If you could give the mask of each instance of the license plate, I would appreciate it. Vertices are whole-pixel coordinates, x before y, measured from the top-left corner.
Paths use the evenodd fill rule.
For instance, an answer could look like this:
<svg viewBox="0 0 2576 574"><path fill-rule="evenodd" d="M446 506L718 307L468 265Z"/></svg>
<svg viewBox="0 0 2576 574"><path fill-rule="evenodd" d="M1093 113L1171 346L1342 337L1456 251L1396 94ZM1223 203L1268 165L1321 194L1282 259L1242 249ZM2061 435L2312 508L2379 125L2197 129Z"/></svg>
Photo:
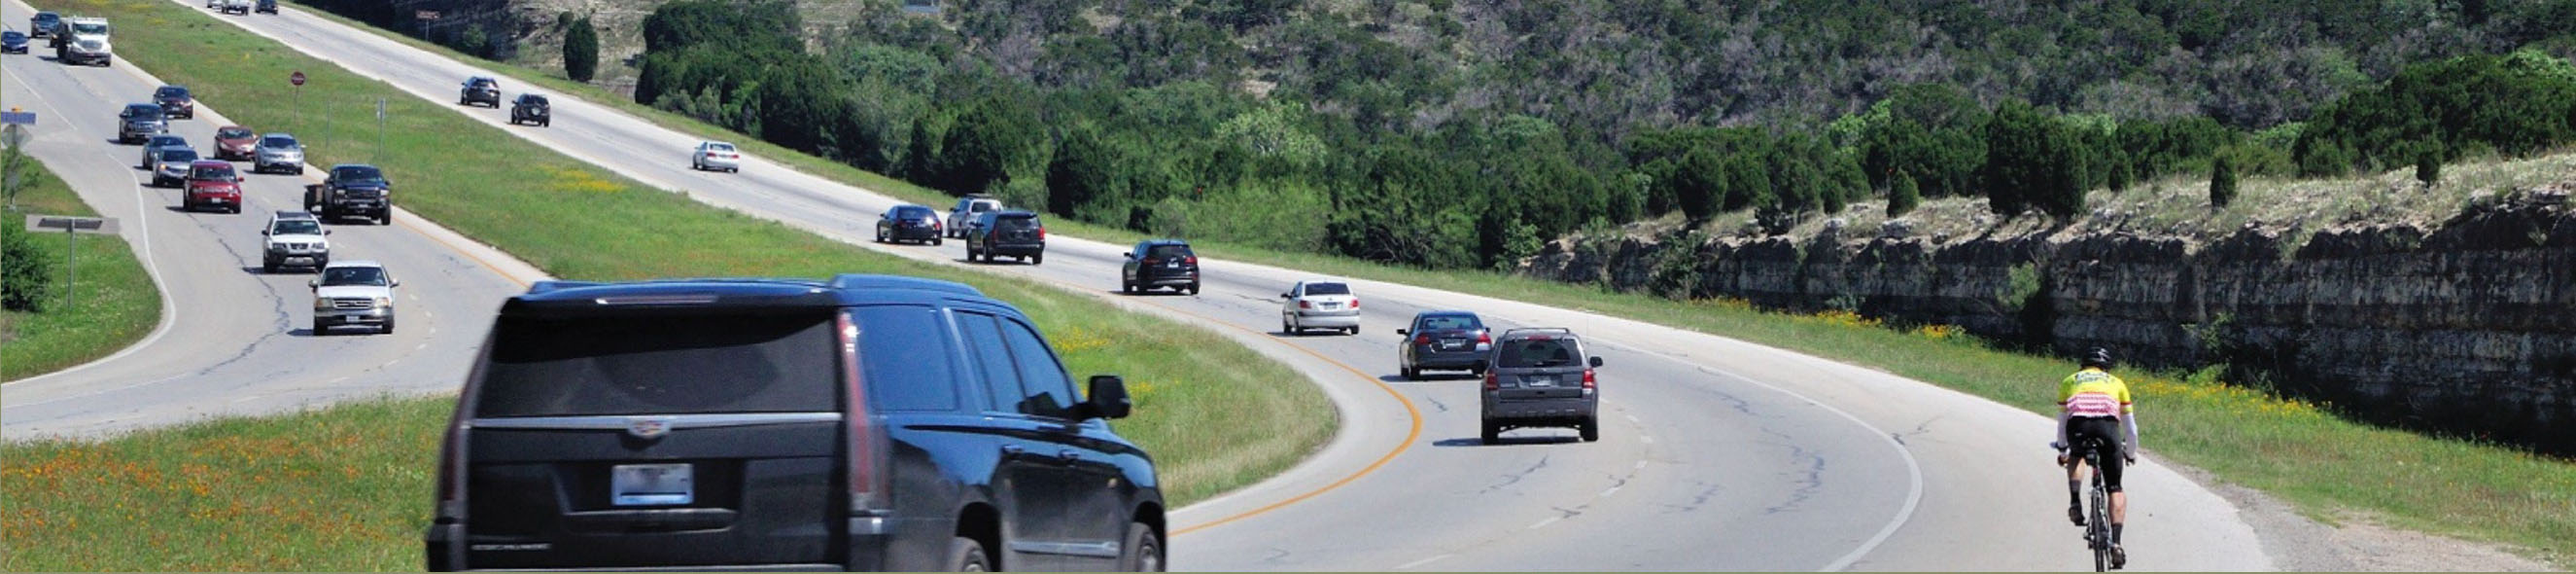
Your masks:
<svg viewBox="0 0 2576 574"><path fill-rule="evenodd" d="M1326 309L1335 309L1341 305L1337 303L1331 303L1327 302L1321 304L1321 308Z"/></svg>
<svg viewBox="0 0 2576 574"><path fill-rule="evenodd" d="M1532 376L1523 379L1524 385L1528 387L1539 388L1553 387L1556 384L1552 376Z"/></svg>
<svg viewBox="0 0 2576 574"><path fill-rule="evenodd" d="M679 505L693 503L692 467L688 464L630 464L613 467L612 484L613 503L622 506L653 505Z"/></svg>
<svg viewBox="0 0 2576 574"><path fill-rule="evenodd" d="M1173 261L1166 264L1167 268L1176 269L1181 268L1181 263L1177 261Z"/></svg>
<svg viewBox="0 0 2576 574"><path fill-rule="evenodd" d="M1441 348L1444 350L1457 350L1465 347L1465 341L1458 339L1446 339L1441 341Z"/></svg>
<svg viewBox="0 0 2576 574"><path fill-rule="evenodd" d="M342 316L339 318L342 323L359 323L363 321L362 317L356 316Z"/></svg>

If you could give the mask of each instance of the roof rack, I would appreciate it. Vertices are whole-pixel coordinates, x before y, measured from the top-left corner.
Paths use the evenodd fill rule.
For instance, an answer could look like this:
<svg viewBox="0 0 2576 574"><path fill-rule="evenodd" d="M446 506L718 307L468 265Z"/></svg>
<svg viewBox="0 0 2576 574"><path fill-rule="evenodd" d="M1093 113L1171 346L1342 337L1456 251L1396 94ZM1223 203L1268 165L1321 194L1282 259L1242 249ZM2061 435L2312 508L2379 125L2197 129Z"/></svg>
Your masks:
<svg viewBox="0 0 2576 574"><path fill-rule="evenodd" d="M595 286L601 285L604 283L591 281L553 280L543 280L530 284L526 294L539 294L564 289Z"/></svg>
<svg viewBox="0 0 2576 574"><path fill-rule="evenodd" d="M1570 335L1574 334L1569 328L1555 327L1526 327L1524 328L1514 328L1504 331L1503 335L1507 337L1515 333L1529 332L1536 333L1560 333Z"/></svg>
<svg viewBox="0 0 2576 574"><path fill-rule="evenodd" d="M957 282L911 277L888 275L845 273L836 276L829 281L830 286L837 289L911 289L937 291L980 297L984 295L981 291L972 286Z"/></svg>

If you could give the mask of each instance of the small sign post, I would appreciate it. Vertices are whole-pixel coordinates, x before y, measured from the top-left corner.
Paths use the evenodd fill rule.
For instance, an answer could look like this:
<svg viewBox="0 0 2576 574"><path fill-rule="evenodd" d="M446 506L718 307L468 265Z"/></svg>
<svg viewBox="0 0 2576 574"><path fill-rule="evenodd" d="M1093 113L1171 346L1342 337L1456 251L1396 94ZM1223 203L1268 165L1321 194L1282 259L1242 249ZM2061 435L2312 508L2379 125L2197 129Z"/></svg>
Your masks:
<svg viewBox="0 0 2576 574"><path fill-rule="evenodd" d="M289 79L290 83L294 88L295 127L300 130L301 125L300 116L300 87L306 83L306 77L300 70L292 72Z"/></svg>
<svg viewBox="0 0 2576 574"><path fill-rule="evenodd" d="M22 111L14 106L6 112L0 112L0 149L5 149L6 158L0 158L0 195L5 195L7 204L12 209L16 208L14 200L21 185L20 167L29 160L19 151L30 137L25 127L36 123L36 113Z"/></svg>
<svg viewBox="0 0 2576 574"><path fill-rule="evenodd" d="M27 227L32 231L42 231L60 229L66 232L65 286L64 301L66 305L72 304L75 295L76 273L77 236L84 233L113 235L116 231L116 220L112 218L86 217L51 215L27 215Z"/></svg>

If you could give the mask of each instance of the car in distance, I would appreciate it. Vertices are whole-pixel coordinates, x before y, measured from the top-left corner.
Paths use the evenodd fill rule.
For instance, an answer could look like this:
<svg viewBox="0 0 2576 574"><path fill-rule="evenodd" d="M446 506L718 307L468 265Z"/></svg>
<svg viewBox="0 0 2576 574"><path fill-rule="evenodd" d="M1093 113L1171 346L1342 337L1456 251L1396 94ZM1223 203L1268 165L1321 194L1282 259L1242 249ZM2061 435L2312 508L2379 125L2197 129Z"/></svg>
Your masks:
<svg viewBox="0 0 2576 574"><path fill-rule="evenodd" d="M400 284L382 265L370 260L332 261L323 264L319 278L308 283L314 294L314 311L311 334L315 336L329 335L329 329L343 327L372 327L382 334L393 334L396 325L395 290Z"/></svg>
<svg viewBox="0 0 2576 574"><path fill-rule="evenodd" d="M254 12L259 13L278 14L278 8L276 0L256 0L255 5Z"/></svg>
<svg viewBox="0 0 2576 574"><path fill-rule="evenodd" d="M300 211L275 211L262 232L265 246L263 253L263 271L272 274L287 266L309 267L318 272L329 263L330 247L326 236L330 234L312 213Z"/></svg>
<svg viewBox="0 0 2576 574"><path fill-rule="evenodd" d="M304 171L304 153L300 143L293 136L283 133L271 133L261 136L254 150L253 167L254 173L263 173L272 171L285 172L301 175Z"/></svg>
<svg viewBox="0 0 2576 574"><path fill-rule="evenodd" d="M876 241L880 243L895 242L924 242L934 245L943 243L943 230L936 214L930 207L906 204L893 207L881 214L876 226Z"/></svg>
<svg viewBox="0 0 2576 574"><path fill-rule="evenodd" d="M960 198L945 218L948 236L954 238L964 238L970 227L982 213L1003 209L1002 203L992 196L981 194L969 194Z"/></svg>
<svg viewBox="0 0 2576 574"><path fill-rule="evenodd" d="M158 104L148 103L132 103L125 106L119 114L120 124L119 143L133 143L143 141L153 135L167 133L167 121L162 109Z"/></svg>
<svg viewBox="0 0 2576 574"><path fill-rule="evenodd" d="M29 50L29 38L21 32L11 30L7 31L0 31L0 53L17 54L27 54Z"/></svg>
<svg viewBox="0 0 2576 574"><path fill-rule="evenodd" d="M54 35L63 21L59 13L48 11L39 11L31 17L28 34L33 38L48 38Z"/></svg>
<svg viewBox="0 0 2576 574"><path fill-rule="evenodd" d="M221 0L222 4L220 8L220 13L247 15L251 13L253 9L253 5L251 0Z"/></svg>
<svg viewBox="0 0 2576 574"><path fill-rule="evenodd" d="M1123 256L1121 284L1123 293L1133 294L1155 289L1168 288L1197 295L1201 286L1200 269L1197 258L1186 241L1174 239L1149 239L1136 244Z"/></svg>
<svg viewBox="0 0 2576 574"><path fill-rule="evenodd" d="M145 139L142 149L143 153L139 164L148 171L157 162L157 151L169 148L191 148L183 136L172 134L151 135Z"/></svg>
<svg viewBox="0 0 2576 574"><path fill-rule="evenodd" d="M57 62L65 64L93 64L103 67L111 66L113 59L113 48L110 37L111 27L106 19L92 17L75 17L64 19L51 36Z"/></svg>
<svg viewBox="0 0 2576 574"><path fill-rule="evenodd" d="M332 167L327 173L323 183L307 185L304 201L307 210L327 221L354 216L370 219L380 225L390 225L391 191L389 182L378 168L363 164L339 164Z"/></svg>
<svg viewBox="0 0 2576 574"><path fill-rule="evenodd" d="M510 124L515 125L526 123L542 126L550 126L550 103L544 95L524 93L513 100L510 112Z"/></svg>
<svg viewBox="0 0 2576 574"><path fill-rule="evenodd" d="M1414 316L1409 327L1396 330L1398 334L1407 337L1399 343L1400 374L1407 380L1420 380L1424 370L1464 370L1481 377L1487 368L1493 342L1489 330L1474 313L1465 311L1424 311Z"/></svg>
<svg viewBox="0 0 2576 574"><path fill-rule="evenodd" d="M1323 328L1356 335L1360 328L1360 301L1344 282L1325 280L1307 280L1293 285L1289 291L1282 293L1282 331L1287 334L1300 335L1310 329Z"/></svg>
<svg viewBox="0 0 2576 574"><path fill-rule="evenodd" d="M1038 329L1021 311L964 284L906 277L846 274L830 280L692 279L617 283L541 282L503 303L461 391L438 458L433 519L423 536L427 570L520 569L689 570L1090 571L1163 569L1166 505L1150 455L1106 424L1133 409L1118 376L1091 375L1084 397Z"/></svg>
<svg viewBox="0 0 2576 574"><path fill-rule="evenodd" d="M740 155L738 149L732 143L716 141L703 141L693 149L691 163L694 170L738 172L740 165Z"/></svg>
<svg viewBox="0 0 2576 574"><path fill-rule="evenodd" d="M1483 380L1481 396L1481 440L1487 444L1498 442L1500 432L1520 428L1553 427L1574 427L1584 442L1599 440L1597 408L1599 398L1595 370L1603 365L1601 357L1588 355L1580 338L1566 328L1526 328L1506 330L1494 345L1493 358Z"/></svg>
<svg viewBox="0 0 2576 574"><path fill-rule="evenodd" d="M490 77L482 76L473 76L464 81L460 89L459 105L473 105L479 103L498 108L501 102L500 89L496 80Z"/></svg>
<svg viewBox="0 0 2576 574"><path fill-rule="evenodd" d="M174 85L164 85L155 90L153 101L161 106L166 118L174 119L181 118L193 119L195 102L187 87Z"/></svg>
<svg viewBox="0 0 2576 574"><path fill-rule="evenodd" d="M176 187L183 183L190 175L193 164L199 160L200 156L194 149L183 147L163 147L153 152L151 165L152 185L156 187Z"/></svg>
<svg viewBox="0 0 2576 574"><path fill-rule="evenodd" d="M239 183L239 175L231 163L222 161L201 159L192 162L188 169L183 196L183 208L191 212L205 207L238 215L242 208L243 198Z"/></svg>
<svg viewBox="0 0 2576 574"><path fill-rule="evenodd" d="M979 217L966 241L968 260L973 261L980 257L983 262L992 263L999 257L1009 257L1035 265L1043 262L1046 232L1037 214L1023 210L987 211Z"/></svg>
<svg viewBox="0 0 2576 574"><path fill-rule="evenodd" d="M212 149L215 158L222 160L251 160L255 158L255 151L258 138L254 131L246 127L235 125L229 125L218 128L215 133Z"/></svg>

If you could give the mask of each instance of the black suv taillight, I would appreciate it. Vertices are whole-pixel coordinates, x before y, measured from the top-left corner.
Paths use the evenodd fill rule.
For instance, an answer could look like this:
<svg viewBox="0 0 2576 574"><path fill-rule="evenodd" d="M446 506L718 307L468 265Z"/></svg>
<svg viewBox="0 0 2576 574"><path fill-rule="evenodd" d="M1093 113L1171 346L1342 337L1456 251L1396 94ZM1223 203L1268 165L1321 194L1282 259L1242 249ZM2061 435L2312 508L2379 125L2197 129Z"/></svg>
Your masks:
<svg viewBox="0 0 2576 574"><path fill-rule="evenodd" d="M847 454L846 480L852 513L875 513L890 507L890 469L888 465L888 447L870 415L857 350L859 330L852 315L845 312L838 316L837 328L847 408L844 413Z"/></svg>

